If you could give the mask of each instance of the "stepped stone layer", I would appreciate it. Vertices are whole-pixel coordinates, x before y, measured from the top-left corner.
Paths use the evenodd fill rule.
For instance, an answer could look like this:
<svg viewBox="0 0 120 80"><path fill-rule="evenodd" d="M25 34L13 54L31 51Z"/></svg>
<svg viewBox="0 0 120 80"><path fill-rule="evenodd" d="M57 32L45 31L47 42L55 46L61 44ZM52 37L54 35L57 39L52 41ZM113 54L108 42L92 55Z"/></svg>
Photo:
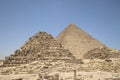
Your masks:
<svg viewBox="0 0 120 80"><path fill-rule="evenodd" d="M28 41L26 41L26 42L21 48L16 50L15 53L10 55L11 56L6 57L3 63L3 64L7 66L7 65L11 66L9 65L24 64L29 63L33 61L39 60L50 59L70 59L74 58L74 57L70 51L63 48L60 43L59 43L50 35L45 32L40 32L34 35L35 36L30 37Z"/></svg>
<svg viewBox="0 0 120 80"><path fill-rule="evenodd" d="M85 32L79 28L72 24L68 25L56 38L56 40L57 40L61 43L63 47L70 50L76 58L83 58L83 56L87 51L95 48L104 47L104 45L89 35Z"/></svg>
<svg viewBox="0 0 120 80"><path fill-rule="evenodd" d="M96 58L97 59L102 59L115 58L120 58L120 51L118 50L108 48L104 47L100 48L96 48L92 50L90 50L86 53L84 55L85 58L90 59Z"/></svg>

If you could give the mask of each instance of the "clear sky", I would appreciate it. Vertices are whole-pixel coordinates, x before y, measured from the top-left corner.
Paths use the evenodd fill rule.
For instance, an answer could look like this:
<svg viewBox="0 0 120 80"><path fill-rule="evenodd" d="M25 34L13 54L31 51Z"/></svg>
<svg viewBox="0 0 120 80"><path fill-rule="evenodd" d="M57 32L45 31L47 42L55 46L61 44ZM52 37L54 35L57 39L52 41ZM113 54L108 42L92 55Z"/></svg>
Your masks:
<svg viewBox="0 0 120 80"><path fill-rule="evenodd" d="M0 0L0 59L2 59L6 56L10 55L11 54L18 48L24 44L24 42L28 40L28 38L37 32L41 31L45 31L54 36L54 37L58 35L68 24L72 23L79 27L88 33L101 42L109 47L117 49L120 49L120 0Z"/></svg>

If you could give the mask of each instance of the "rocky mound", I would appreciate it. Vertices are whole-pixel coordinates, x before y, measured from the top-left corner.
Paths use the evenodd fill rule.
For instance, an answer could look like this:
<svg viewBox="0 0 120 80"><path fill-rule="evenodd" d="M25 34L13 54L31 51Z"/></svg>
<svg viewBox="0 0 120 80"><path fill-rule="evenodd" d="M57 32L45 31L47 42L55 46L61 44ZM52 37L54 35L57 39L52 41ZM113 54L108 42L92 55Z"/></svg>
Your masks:
<svg viewBox="0 0 120 80"><path fill-rule="evenodd" d="M39 60L52 59L69 59L74 58L71 52L70 51L63 48L60 43L59 43L50 35L45 32L40 32L31 37L29 39L21 48L16 50L17 51L13 52L15 53L5 58L4 63L5 67L7 64L7 66L10 65L8 66L12 65L23 64L29 63L33 61Z"/></svg>
<svg viewBox="0 0 120 80"><path fill-rule="evenodd" d="M120 58L120 51L118 50L111 49L106 47L101 47L103 48L96 48L92 50L90 50L83 56L88 59L95 58L101 59L112 58Z"/></svg>
<svg viewBox="0 0 120 80"><path fill-rule="evenodd" d="M98 71L109 72L114 72L119 73L120 71L120 58L116 58L118 59L111 59L107 60L99 59L84 59L83 58L82 63L78 63L66 62L63 60L56 60L58 61L52 60L46 60L34 61L30 63L21 65L20 66L6 67L1 68L0 66L0 73L1 75L16 74L31 74L46 73L61 72L72 72L73 70L84 72L98 72L96 71L100 72Z"/></svg>

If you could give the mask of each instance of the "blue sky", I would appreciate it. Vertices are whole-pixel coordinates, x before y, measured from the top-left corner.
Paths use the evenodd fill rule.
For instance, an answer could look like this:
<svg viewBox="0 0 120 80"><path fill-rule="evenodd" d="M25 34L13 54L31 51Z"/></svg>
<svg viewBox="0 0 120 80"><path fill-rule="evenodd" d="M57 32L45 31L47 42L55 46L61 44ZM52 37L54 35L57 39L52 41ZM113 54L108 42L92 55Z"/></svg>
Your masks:
<svg viewBox="0 0 120 80"><path fill-rule="evenodd" d="M41 31L45 31L54 36L54 37L58 35L68 24L72 23L79 27L88 33L101 42L109 47L117 49L120 49L120 36L119 38L120 32L120 0L0 0L0 59L2 59L6 56L10 55L11 54L18 48L24 44L24 42L28 40L28 38L37 32Z"/></svg>

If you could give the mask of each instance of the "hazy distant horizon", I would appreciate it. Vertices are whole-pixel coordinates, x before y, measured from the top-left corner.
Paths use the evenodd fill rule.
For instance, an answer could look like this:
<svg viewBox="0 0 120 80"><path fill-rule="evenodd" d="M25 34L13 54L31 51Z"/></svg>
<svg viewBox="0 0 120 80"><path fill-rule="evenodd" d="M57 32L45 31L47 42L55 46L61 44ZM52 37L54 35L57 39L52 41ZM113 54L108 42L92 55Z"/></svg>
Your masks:
<svg viewBox="0 0 120 80"><path fill-rule="evenodd" d="M8 56L14 52L17 49L23 45L25 41L27 41L29 37L40 31L44 31L50 34L55 37L67 26L72 23L73 24L74 24L83 30L102 43L111 48L118 49L120 49L120 36L119 38L120 30L120 0L0 0L0 12L1 10L0 17L0 59L2 59L6 56Z"/></svg>

